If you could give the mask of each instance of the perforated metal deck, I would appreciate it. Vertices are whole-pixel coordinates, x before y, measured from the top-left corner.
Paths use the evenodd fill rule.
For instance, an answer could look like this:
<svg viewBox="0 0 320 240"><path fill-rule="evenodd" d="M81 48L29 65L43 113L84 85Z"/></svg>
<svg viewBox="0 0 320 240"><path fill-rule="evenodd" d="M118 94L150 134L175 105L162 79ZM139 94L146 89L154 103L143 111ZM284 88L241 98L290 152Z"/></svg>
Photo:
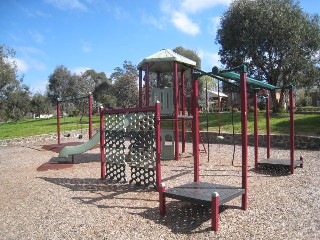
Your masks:
<svg viewBox="0 0 320 240"><path fill-rule="evenodd" d="M245 190L239 187L224 185L210 183L204 182L193 182L187 184L168 189L164 192L164 196L170 198L186 201L199 204L211 206L212 196L212 192L217 192L220 197L219 205L222 205L231 200L244 194Z"/></svg>
<svg viewBox="0 0 320 240"><path fill-rule="evenodd" d="M277 169L281 170L285 170L290 171L291 163L290 159L264 159L258 162L258 168L263 169L270 169L277 170ZM303 161L301 160L294 160L294 168L301 167L301 169L303 165Z"/></svg>

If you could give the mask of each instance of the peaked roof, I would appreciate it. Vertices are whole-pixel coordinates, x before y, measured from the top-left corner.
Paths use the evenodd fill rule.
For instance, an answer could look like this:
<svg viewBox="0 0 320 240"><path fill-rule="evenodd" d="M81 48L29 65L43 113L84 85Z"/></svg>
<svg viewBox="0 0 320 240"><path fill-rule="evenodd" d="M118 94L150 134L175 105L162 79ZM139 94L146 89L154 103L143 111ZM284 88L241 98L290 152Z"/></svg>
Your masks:
<svg viewBox="0 0 320 240"><path fill-rule="evenodd" d="M180 70L184 70L195 67L196 66L196 62L176 53L169 49L163 49L159 51L142 60L138 65L137 67L138 69L142 68L142 70L146 70L146 63L150 64L149 65L149 71L152 72L173 72L174 66L174 62L178 62L178 71Z"/></svg>

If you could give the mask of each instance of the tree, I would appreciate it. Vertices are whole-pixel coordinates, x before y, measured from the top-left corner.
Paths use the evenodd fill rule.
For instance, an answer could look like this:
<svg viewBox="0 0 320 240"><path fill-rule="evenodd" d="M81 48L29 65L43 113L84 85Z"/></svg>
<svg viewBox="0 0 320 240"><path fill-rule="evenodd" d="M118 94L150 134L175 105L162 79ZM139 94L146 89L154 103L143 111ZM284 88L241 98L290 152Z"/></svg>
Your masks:
<svg viewBox="0 0 320 240"><path fill-rule="evenodd" d="M196 68L201 69L201 60L200 58L196 52L192 50L183 48L182 46L179 46L172 50L175 52L187 58L196 62ZM192 88L191 70L186 70L184 74L185 74L185 82L186 90L185 88L187 99L186 103L188 111L190 110L190 105L189 107L190 102L191 88ZM202 78L200 79L199 80L199 95L200 97L203 96L204 87L206 78ZM173 80L173 75L172 78Z"/></svg>
<svg viewBox="0 0 320 240"><path fill-rule="evenodd" d="M18 76L18 71L16 63L14 60L15 54L14 50L4 45L0 45L0 118L6 121L10 119L17 120L23 118L28 111L29 110L30 96L29 88L22 84L23 78Z"/></svg>
<svg viewBox="0 0 320 240"><path fill-rule="evenodd" d="M76 83L79 95L85 95L89 93L89 92L93 93L95 90L97 86L104 82L110 81L106 76L104 72L95 72L97 71L90 69L92 70L87 70L81 75Z"/></svg>
<svg viewBox="0 0 320 240"><path fill-rule="evenodd" d="M31 112L35 114L36 116L40 116L42 114L49 114L50 110L52 109L52 105L51 105L49 100L48 97L39 93L38 93L34 95L31 100Z"/></svg>
<svg viewBox="0 0 320 240"><path fill-rule="evenodd" d="M70 71L65 66L61 65L56 67L54 71L49 77L49 83L47 89L47 94L49 98L52 103L56 103L57 98L63 99L70 98L74 98L78 95L76 87L76 83L78 80L79 76L75 75L72 75Z"/></svg>
<svg viewBox="0 0 320 240"><path fill-rule="evenodd" d="M8 94L8 100L6 104L5 113L6 113L6 117L15 121L23 119L30 110L30 93L28 87L21 88Z"/></svg>
<svg viewBox="0 0 320 240"><path fill-rule="evenodd" d="M124 108L137 106L138 102L138 86L137 88L138 73L135 66L129 61L124 61L123 66L122 68L119 67L115 68L115 72L112 73L110 77L113 83L112 90L112 94L117 100L117 107Z"/></svg>
<svg viewBox="0 0 320 240"><path fill-rule="evenodd" d="M256 78L281 88L280 100L277 103L274 92L272 97L274 107L277 112L283 104L284 100L285 86L295 83L296 85L303 84L309 84L314 81L314 73L318 71L320 58L320 28L318 15L309 15L303 12L299 5L293 0L235 0L221 17L221 26L218 30L216 40L221 46L219 53L222 63L231 68L244 64L248 66L248 74Z"/></svg>
<svg viewBox="0 0 320 240"><path fill-rule="evenodd" d="M95 100L103 105L104 107L109 108L115 107L117 105L117 101L116 97L112 95L113 91L113 87L109 80L105 80L95 87L95 89L93 93L93 96Z"/></svg>

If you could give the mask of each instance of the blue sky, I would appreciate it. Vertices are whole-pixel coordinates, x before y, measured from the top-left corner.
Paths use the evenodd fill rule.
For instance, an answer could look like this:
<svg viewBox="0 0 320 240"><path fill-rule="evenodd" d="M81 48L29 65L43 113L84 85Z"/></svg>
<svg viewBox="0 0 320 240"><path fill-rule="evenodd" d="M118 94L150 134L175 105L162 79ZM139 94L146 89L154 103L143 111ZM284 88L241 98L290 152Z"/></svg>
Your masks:
<svg viewBox="0 0 320 240"><path fill-rule="evenodd" d="M24 76L24 84L28 85L33 93L39 92L44 93L48 82L49 75L53 73L56 66L63 65L74 73L80 73L88 69L93 69L99 72L103 70L108 76L117 67L121 67L125 59L136 65L144 58L164 48L172 49L179 46L196 51L202 60L202 70L209 71L214 65L219 65L218 56L219 45L215 44L215 35L221 15L228 7L232 0L81 0L0 0L0 44L4 44L16 50L15 60L18 66L19 74ZM300 0L300 6L308 13L320 13L320 0Z"/></svg>

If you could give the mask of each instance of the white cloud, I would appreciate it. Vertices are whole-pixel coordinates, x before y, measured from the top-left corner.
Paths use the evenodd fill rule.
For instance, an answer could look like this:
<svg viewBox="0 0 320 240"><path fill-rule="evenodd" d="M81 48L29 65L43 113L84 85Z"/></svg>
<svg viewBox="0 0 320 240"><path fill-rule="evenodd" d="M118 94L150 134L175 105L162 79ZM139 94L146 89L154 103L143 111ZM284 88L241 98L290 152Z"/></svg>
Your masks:
<svg viewBox="0 0 320 240"><path fill-rule="evenodd" d="M206 70L204 71L209 71L215 66L221 67L222 65L220 61L220 57L217 52L212 52L201 49L202 50L198 50L198 54L201 59L202 63L202 68Z"/></svg>
<svg viewBox="0 0 320 240"><path fill-rule="evenodd" d="M180 3L181 8L186 12L194 13L199 12L206 9L212 8L219 5L228 5L230 4L232 0L181 0Z"/></svg>
<svg viewBox="0 0 320 240"><path fill-rule="evenodd" d="M210 34L215 37L217 33L218 28L220 24L220 19L222 18L218 17L212 17L210 20L209 31L208 29L209 33Z"/></svg>
<svg viewBox="0 0 320 240"><path fill-rule="evenodd" d="M87 67L76 67L71 70L71 71L76 74L79 75L83 74L86 70L89 70L93 68Z"/></svg>
<svg viewBox="0 0 320 240"><path fill-rule="evenodd" d="M43 43L44 39L44 36L41 34L39 32L30 30L29 33L31 37L35 42L39 43Z"/></svg>
<svg viewBox="0 0 320 240"><path fill-rule="evenodd" d="M81 50L84 52L88 53L92 51L91 44L90 43L85 41L81 41Z"/></svg>
<svg viewBox="0 0 320 240"><path fill-rule="evenodd" d="M190 19L188 17L186 14L179 12L175 12L172 14L172 18L171 20L172 22L175 26L177 28L183 32L190 35L196 35L201 32L199 26Z"/></svg>
<svg viewBox="0 0 320 240"><path fill-rule="evenodd" d="M167 15L175 27L181 31L188 34L192 35L196 35L201 32L200 27L194 20L190 15L201 12L201 11L209 9L217 6L218 5L228 5L233 0L180 0L178 1L162 0L160 7L161 11ZM217 19L213 18L215 19L212 20L214 24L214 28L217 28L218 24L216 23ZM210 33L213 33L215 29L211 29L213 30L209 30Z"/></svg>
<svg viewBox="0 0 320 240"><path fill-rule="evenodd" d="M37 71L43 71L47 69L45 64L35 59L31 58L21 59L23 58L10 58L9 57L8 62L16 66L19 73L25 73L32 69L36 70Z"/></svg>
<svg viewBox="0 0 320 240"><path fill-rule="evenodd" d="M46 0L46 2L57 8L59 8L61 10L72 10L74 9L79 10L86 11L88 10L86 6L78 0Z"/></svg>
<svg viewBox="0 0 320 240"><path fill-rule="evenodd" d="M41 49L32 47L18 46L16 47L17 53L24 55L35 55L44 56L45 54Z"/></svg>
<svg viewBox="0 0 320 240"><path fill-rule="evenodd" d="M16 65L18 72L22 73L26 73L29 69L30 67L26 61L22 59L16 58L9 58L8 61L9 62L13 65Z"/></svg>
<svg viewBox="0 0 320 240"><path fill-rule="evenodd" d="M36 93L38 93L45 94L45 93L47 90L48 81L46 80L38 80L40 81L36 81L32 84L37 87L33 87L31 90L31 92L35 94Z"/></svg>
<svg viewBox="0 0 320 240"><path fill-rule="evenodd" d="M162 18L159 19L152 15L142 14L142 22L148 24L152 25L159 29L164 29L164 19Z"/></svg>

